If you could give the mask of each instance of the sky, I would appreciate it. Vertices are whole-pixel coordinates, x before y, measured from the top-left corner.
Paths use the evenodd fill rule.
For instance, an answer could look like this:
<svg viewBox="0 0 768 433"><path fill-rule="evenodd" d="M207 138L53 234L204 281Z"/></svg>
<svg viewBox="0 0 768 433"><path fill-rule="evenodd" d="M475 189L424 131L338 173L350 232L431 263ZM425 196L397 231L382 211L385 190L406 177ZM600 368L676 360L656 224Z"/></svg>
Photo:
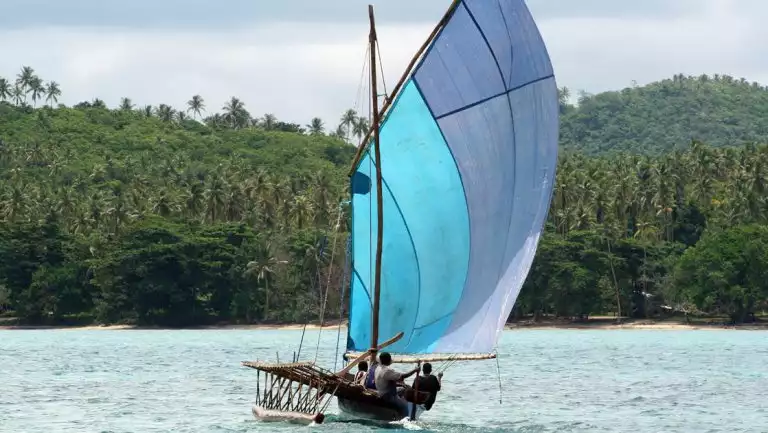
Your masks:
<svg viewBox="0 0 768 433"><path fill-rule="evenodd" d="M360 107L359 91L368 33L367 0L2 0L0 19L0 77L14 78L23 65L32 66L42 79L58 81L63 91L60 101L68 105L98 97L113 107L126 95L138 105L165 103L181 109L194 93L204 97L209 113L218 111L232 95L242 99L254 118L270 112L282 120L306 124L313 117L322 117L332 129L345 109ZM760 0L526 0L548 47L559 85L592 93L656 81L680 73L697 75L720 73L768 84L768 25L763 24L768 14L768 2ZM410 59L447 8L449 0L383 0L375 4L385 82L392 88Z"/></svg>

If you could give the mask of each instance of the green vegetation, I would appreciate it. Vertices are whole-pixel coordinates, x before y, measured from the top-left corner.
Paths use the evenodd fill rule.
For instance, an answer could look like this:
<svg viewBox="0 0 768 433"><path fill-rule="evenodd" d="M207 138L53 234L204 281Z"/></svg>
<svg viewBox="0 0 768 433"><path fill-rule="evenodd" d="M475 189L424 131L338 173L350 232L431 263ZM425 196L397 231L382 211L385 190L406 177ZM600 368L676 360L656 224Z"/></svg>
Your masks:
<svg viewBox="0 0 768 433"><path fill-rule="evenodd" d="M136 108L127 97L113 110L98 99L69 108L56 104L61 91L56 83L45 84L26 66L12 83L0 78L0 312L26 323L51 324L96 322L172 326L219 323L300 322L318 317L321 306L327 302L326 318L337 317L346 306L343 297L346 233L347 170L356 148L348 143L365 135L368 123L353 111L345 112L334 132L326 135L324 121L313 118L307 127L280 121L270 114L254 120L242 101L233 97L218 113L208 114L204 99L195 94L182 112L165 105ZM657 84L616 94L634 99L611 120L610 94L582 99L579 108L564 104L563 136L567 150L562 156L547 229L513 314L516 318L547 315L572 318L607 313L639 318L679 313L730 317L731 322L749 321L768 306L768 147L749 144L736 147L712 147L672 134L656 139L663 126L638 112L638 106L681 103L672 96L665 99ZM720 146L747 137L762 139L761 119L752 119L766 90L739 83L679 78L687 94L695 95L712 117L696 129ZM751 95L740 108L717 101L739 99L744 91ZM646 125L648 130L614 128L610 122ZM592 155L609 148L628 149L639 152ZM672 110L658 118L673 125ZM731 124L719 113L734 110Z"/></svg>
<svg viewBox="0 0 768 433"><path fill-rule="evenodd" d="M0 81L0 100L14 99L0 105L0 308L30 323L50 323L100 321L183 326L224 321L238 322L301 321L315 317L327 286L340 287L344 237L338 235L334 267L329 267L334 236L330 231L339 221L342 233L346 228L341 201L347 197L346 172L356 149L337 136L360 136L361 118L349 112L335 136L324 135L322 121L313 119L307 129L266 116L254 120L241 100L233 97L219 112L198 121L207 110L202 97L191 97L186 111L176 111L169 106L135 108L127 97L117 109L108 109L102 101L83 102L72 108L31 107L45 94L32 90L39 82L30 68L23 68L10 92L8 79ZM339 306L338 289L329 294L328 305Z"/></svg>
<svg viewBox="0 0 768 433"><path fill-rule="evenodd" d="M601 93L593 96L583 93L578 97L578 108L567 104L572 94L565 88L561 93L562 128L561 139L564 148L592 155L621 152L627 152L657 155L673 149L682 149L692 140L702 141L716 147L768 142L768 88L726 75L687 77L681 74L646 86L629 88L619 91Z"/></svg>

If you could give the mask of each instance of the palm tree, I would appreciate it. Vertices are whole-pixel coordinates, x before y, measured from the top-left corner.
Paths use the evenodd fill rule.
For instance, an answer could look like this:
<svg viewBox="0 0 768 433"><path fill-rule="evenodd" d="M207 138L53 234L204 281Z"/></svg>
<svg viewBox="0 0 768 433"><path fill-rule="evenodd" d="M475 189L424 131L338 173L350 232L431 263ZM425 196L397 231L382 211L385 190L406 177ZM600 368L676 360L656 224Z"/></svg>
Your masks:
<svg viewBox="0 0 768 433"><path fill-rule="evenodd" d="M12 91L12 97L14 101L14 102L17 106L21 106L22 104L25 100L25 92L22 87L18 84L16 84Z"/></svg>
<svg viewBox="0 0 768 433"><path fill-rule="evenodd" d="M187 113L191 112L196 120L198 116L202 117L201 111L205 111L205 106L204 99L199 95L194 95L191 100L187 101Z"/></svg>
<svg viewBox="0 0 768 433"><path fill-rule="evenodd" d="M269 297L270 291L269 286L269 282L276 270L276 265L286 264L288 261L280 261L276 259L272 252L271 244L262 244L257 247L255 260L249 262L246 267L245 275L255 277L258 284L264 283L265 287L264 289L265 297L264 310L262 320L268 320L269 316Z"/></svg>
<svg viewBox="0 0 768 433"><path fill-rule="evenodd" d="M0 78L0 101L5 101L10 97L12 96L12 89L10 83L4 78Z"/></svg>
<svg viewBox="0 0 768 433"><path fill-rule="evenodd" d="M319 135L323 134L324 130L324 123L321 118L316 117L311 120L311 121L309 125L307 125L308 131L309 129L310 134L315 135Z"/></svg>
<svg viewBox="0 0 768 433"><path fill-rule="evenodd" d="M124 98L121 98L120 106L120 110L125 111L130 111L133 109L134 105L131 99L127 97L122 97Z"/></svg>
<svg viewBox="0 0 768 433"><path fill-rule="evenodd" d="M357 122L358 116L357 112L353 109L348 109L343 115L341 119L340 125L346 132L346 136L348 140L351 140L351 136L353 127Z"/></svg>
<svg viewBox="0 0 768 433"><path fill-rule="evenodd" d="M173 121L175 114L175 110L168 105L164 104L160 104L157 109L156 112L158 118L165 122L169 122Z"/></svg>
<svg viewBox="0 0 768 433"><path fill-rule="evenodd" d="M358 117L353 125L353 135L357 138L360 143L368 132L370 128L369 122L367 118L361 116Z"/></svg>
<svg viewBox="0 0 768 433"><path fill-rule="evenodd" d="M233 129L237 129L246 125L250 119L250 115L245 108L245 104L239 99L233 96L228 103L223 106L225 120Z"/></svg>
<svg viewBox="0 0 768 433"><path fill-rule="evenodd" d="M170 216L177 207L173 202L172 198L168 194L164 189L157 198L156 198L152 207L152 211L156 214L161 216L166 217Z"/></svg>
<svg viewBox="0 0 768 433"><path fill-rule="evenodd" d="M21 90L23 95L26 95L30 85L35 75L34 73L34 69L28 66L23 66L21 72L17 76L16 84Z"/></svg>
<svg viewBox="0 0 768 433"><path fill-rule="evenodd" d="M205 207L206 217L207 221L214 223L219 220L220 216L223 212L225 201L225 186L223 180L219 177L215 175L205 192L205 196L206 202Z"/></svg>
<svg viewBox="0 0 768 433"><path fill-rule="evenodd" d="M33 102L33 106L35 106L38 99L45 95L46 89L44 85L42 80L38 77L34 76L31 80L29 84L29 90L31 93L32 100Z"/></svg>
<svg viewBox="0 0 768 433"><path fill-rule="evenodd" d="M46 90L46 102L50 103L50 106L53 107L53 103L58 103L58 97L62 94L58 83L54 81L48 83Z"/></svg>

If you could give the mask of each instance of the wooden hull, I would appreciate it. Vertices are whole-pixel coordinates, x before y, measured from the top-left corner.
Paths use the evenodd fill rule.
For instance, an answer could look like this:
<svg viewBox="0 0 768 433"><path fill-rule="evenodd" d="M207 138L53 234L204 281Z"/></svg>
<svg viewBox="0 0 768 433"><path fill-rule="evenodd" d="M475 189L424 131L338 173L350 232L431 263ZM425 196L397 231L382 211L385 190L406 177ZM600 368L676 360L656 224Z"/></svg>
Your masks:
<svg viewBox="0 0 768 433"><path fill-rule="evenodd" d="M253 405L252 412L256 419L263 422L287 422L304 425L309 425L313 423L321 424L325 417L321 414L316 414L312 415L298 412L271 410L258 405Z"/></svg>
<svg viewBox="0 0 768 433"><path fill-rule="evenodd" d="M399 421L405 418L395 408L378 404L374 404L356 400L346 399L341 397L337 397L339 409L346 414L352 417L376 421ZM424 410L423 405L417 405L416 416L417 420Z"/></svg>

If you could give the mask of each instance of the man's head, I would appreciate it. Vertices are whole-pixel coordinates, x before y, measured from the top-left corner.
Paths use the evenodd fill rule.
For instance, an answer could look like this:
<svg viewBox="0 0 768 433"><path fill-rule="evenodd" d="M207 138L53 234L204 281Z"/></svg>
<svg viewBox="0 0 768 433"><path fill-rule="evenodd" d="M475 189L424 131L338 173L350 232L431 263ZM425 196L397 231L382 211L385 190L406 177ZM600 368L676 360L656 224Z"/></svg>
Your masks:
<svg viewBox="0 0 768 433"><path fill-rule="evenodd" d="M386 352L382 352L379 356L379 359L382 365L388 366L392 363L392 359L390 353Z"/></svg>
<svg viewBox="0 0 768 433"><path fill-rule="evenodd" d="M432 367L430 363L424 363L422 366L422 370L423 374L428 375L432 373Z"/></svg>
<svg viewBox="0 0 768 433"><path fill-rule="evenodd" d="M367 371L368 369L368 365L367 361L361 361L358 365L359 372L360 371Z"/></svg>

